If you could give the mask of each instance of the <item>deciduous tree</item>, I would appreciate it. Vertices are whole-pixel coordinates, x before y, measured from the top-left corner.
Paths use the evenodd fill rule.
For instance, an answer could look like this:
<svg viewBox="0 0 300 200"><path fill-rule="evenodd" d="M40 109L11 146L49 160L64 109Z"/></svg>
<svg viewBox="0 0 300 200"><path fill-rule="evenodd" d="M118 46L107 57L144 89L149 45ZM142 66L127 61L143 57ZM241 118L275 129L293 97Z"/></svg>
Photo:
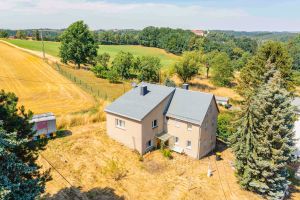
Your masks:
<svg viewBox="0 0 300 200"><path fill-rule="evenodd" d="M157 82L159 81L159 71L161 66L160 63L160 59L156 57L146 56L145 57L141 57L140 62L140 64L138 68L138 78L140 81Z"/></svg>
<svg viewBox="0 0 300 200"><path fill-rule="evenodd" d="M292 66L292 60L289 55L287 50L283 44L279 42L270 41L265 43L261 46L257 52L249 61L245 67L241 70L239 82L238 91L243 97L251 96L255 89L260 87L260 86L263 81L263 76L269 69L270 71L270 66L274 66L280 71L284 84L285 89L292 89L292 78L291 80L292 72L291 70Z"/></svg>
<svg viewBox="0 0 300 200"><path fill-rule="evenodd" d="M229 86L233 77L233 72L234 72L229 56L224 52L220 53L217 53L213 58L211 62L212 70L213 68L212 73L213 71L212 79L215 84L219 86Z"/></svg>
<svg viewBox="0 0 300 200"><path fill-rule="evenodd" d="M113 61L112 63L112 67L119 75L122 79L126 79L130 78L130 70L133 68L134 64L134 58L132 54L128 52L126 52L120 51L116 56Z"/></svg>
<svg viewBox="0 0 300 200"><path fill-rule="evenodd" d="M181 59L178 63L175 64L175 71L179 77L180 77L183 82L186 82L190 80L196 75L198 74L198 72L200 65L200 56L198 52L197 51L193 51L191 52L184 52L184 53Z"/></svg>
<svg viewBox="0 0 300 200"><path fill-rule="evenodd" d="M94 65L95 63L95 59L97 56L97 52L98 46L95 40L94 35L89 29L87 24L86 26L83 21L77 21L69 26L63 33L61 36L60 56L63 63L71 62L75 64L79 69L82 63L83 64L90 64Z"/></svg>

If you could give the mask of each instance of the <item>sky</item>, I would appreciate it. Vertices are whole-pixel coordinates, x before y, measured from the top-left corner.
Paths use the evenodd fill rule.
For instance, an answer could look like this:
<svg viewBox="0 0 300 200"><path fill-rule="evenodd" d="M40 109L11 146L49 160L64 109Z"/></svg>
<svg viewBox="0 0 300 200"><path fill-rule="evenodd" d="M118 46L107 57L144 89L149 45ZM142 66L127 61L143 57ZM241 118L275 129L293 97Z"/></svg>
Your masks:
<svg viewBox="0 0 300 200"><path fill-rule="evenodd" d="M141 29L147 26L170 27L175 28L192 29L213 30L211 29L228 30L257 31L300 31L300 0L172 0L86 0L0 0L0 28L14 29L53 28L65 28L73 22L79 20L84 20L92 30L101 29Z"/></svg>

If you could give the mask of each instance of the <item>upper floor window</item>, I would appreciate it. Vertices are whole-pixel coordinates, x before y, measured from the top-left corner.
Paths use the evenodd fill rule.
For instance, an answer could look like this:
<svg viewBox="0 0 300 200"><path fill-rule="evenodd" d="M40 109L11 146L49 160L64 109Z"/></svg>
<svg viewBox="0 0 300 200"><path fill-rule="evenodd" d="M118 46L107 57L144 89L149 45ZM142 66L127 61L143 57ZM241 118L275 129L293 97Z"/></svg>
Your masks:
<svg viewBox="0 0 300 200"><path fill-rule="evenodd" d="M123 128L124 130L125 126L125 121L124 120L116 119L115 122L115 126L119 128Z"/></svg>
<svg viewBox="0 0 300 200"><path fill-rule="evenodd" d="M158 127L158 123L156 119L152 121L152 128L154 128Z"/></svg>
<svg viewBox="0 0 300 200"><path fill-rule="evenodd" d="M190 131L192 130L192 124L189 124L188 122L187 126L187 130Z"/></svg>

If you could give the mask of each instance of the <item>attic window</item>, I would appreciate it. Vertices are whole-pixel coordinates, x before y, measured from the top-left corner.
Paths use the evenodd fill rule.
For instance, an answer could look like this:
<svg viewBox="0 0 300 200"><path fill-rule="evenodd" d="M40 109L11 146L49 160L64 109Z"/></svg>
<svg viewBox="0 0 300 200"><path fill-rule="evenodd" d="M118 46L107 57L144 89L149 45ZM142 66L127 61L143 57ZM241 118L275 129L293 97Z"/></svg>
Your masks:
<svg viewBox="0 0 300 200"><path fill-rule="evenodd" d="M187 130L190 131L192 130L192 124L188 123L187 126Z"/></svg>
<svg viewBox="0 0 300 200"><path fill-rule="evenodd" d="M116 119L115 122L115 124L117 128L121 128L124 129L125 127L125 121L124 120Z"/></svg>

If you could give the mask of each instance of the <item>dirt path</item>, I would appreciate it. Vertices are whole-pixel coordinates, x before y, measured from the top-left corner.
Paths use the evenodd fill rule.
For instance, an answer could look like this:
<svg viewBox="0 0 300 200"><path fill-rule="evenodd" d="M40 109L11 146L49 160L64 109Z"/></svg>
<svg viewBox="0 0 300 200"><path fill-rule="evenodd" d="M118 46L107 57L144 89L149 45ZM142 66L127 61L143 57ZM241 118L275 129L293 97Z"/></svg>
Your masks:
<svg viewBox="0 0 300 200"><path fill-rule="evenodd" d="M19 103L36 113L53 112L58 115L78 111L92 107L95 103L94 99L88 94L61 75L41 59L34 55L33 51L27 51L1 41L0 44L0 89L13 92L18 96L20 101Z"/></svg>

